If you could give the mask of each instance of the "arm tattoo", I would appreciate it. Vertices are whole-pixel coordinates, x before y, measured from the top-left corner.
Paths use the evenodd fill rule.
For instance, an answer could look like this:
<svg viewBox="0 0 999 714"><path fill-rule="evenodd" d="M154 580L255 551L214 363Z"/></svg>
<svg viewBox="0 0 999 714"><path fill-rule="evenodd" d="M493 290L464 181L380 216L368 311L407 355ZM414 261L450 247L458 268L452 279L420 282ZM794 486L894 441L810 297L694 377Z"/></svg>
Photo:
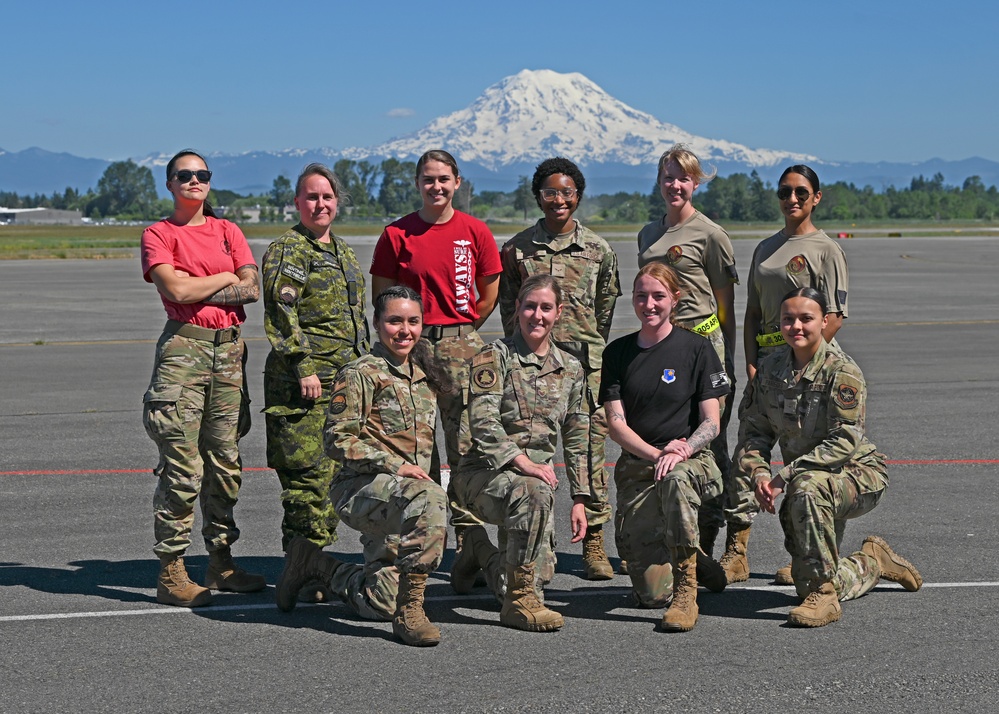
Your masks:
<svg viewBox="0 0 999 714"><path fill-rule="evenodd" d="M241 279L238 284L225 287L203 301L206 304L221 306L233 306L256 302L259 298L259 291L258 272L256 266L249 265L238 268L236 275Z"/></svg>
<svg viewBox="0 0 999 714"><path fill-rule="evenodd" d="M695 453L706 447L719 434L719 424L711 419L705 419L687 440L687 444L692 450Z"/></svg>
<svg viewBox="0 0 999 714"><path fill-rule="evenodd" d="M607 416L613 421L618 421L622 422L626 424L626 419L624 415L620 410L616 409L607 409Z"/></svg>

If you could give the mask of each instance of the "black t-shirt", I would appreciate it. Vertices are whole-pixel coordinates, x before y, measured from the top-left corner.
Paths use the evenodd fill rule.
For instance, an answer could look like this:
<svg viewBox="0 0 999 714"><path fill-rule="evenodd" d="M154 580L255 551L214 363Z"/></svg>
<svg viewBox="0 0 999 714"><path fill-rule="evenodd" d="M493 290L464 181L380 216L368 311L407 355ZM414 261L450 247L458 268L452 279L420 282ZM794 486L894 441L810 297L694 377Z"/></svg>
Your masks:
<svg viewBox="0 0 999 714"><path fill-rule="evenodd" d="M701 422L699 407L701 401L726 395L731 390L728 378L711 343L703 337L676 326L667 337L655 345L643 349L637 345L638 332L616 339L604 351L599 402L622 401L628 426L650 445L661 448L674 439L689 437Z"/></svg>

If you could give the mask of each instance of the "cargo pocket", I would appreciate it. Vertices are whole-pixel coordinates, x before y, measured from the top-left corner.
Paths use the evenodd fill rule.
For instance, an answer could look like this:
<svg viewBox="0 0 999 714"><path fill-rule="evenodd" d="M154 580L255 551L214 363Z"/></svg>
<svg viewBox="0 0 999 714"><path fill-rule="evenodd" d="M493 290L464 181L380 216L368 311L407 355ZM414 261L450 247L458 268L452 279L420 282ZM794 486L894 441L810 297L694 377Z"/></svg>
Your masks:
<svg viewBox="0 0 999 714"><path fill-rule="evenodd" d="M178 404L183 391L183 385L177 384L152 384L143 397L143 425L148 435L155 441L176 439L182 436L184 431L183 422Z"/></svg>

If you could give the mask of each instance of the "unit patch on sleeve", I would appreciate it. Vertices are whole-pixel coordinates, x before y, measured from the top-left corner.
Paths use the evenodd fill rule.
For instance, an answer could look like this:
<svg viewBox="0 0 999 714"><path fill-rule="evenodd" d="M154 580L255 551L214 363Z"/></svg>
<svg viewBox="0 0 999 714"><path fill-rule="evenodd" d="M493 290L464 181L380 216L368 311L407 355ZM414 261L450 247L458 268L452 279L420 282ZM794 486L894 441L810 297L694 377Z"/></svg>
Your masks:
<svg viewBox="0 0 999 714"><path fill-rule="evenodd" d="M838 388L835 394L835 401L841 408L849 410L857 407L857 389L853 386L845 384L841 384Z"/></svg>

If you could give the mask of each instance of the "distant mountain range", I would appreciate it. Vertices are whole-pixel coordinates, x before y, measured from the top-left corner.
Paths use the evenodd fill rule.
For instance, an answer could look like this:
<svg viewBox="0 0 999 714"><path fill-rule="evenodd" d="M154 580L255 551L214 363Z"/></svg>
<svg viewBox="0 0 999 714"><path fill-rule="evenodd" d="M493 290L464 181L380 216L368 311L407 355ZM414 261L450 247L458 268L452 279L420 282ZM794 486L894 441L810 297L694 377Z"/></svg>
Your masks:
<svg viewBox="0 0 999 714"><path fill-rule="evenodd" d="M331 165L341 157L376 162L388 157L412 161L429 148L445 148L457 157L463 173L478 190L513 190L520 175L530 175L539 161L558 154L573 159L584 169L590 194L621 191L648 191L655 180L655 164L663 150L677 142L685 142L721 175L756 170L764 180L775 182L786 165L805 162L815 169L824 183L842 180L881 190L888 186L907 187L914 176L942 173L947 184L960 185L969 176L978 175L986 186L999 184L999 163L980 158L951 161L848 163L774 149L753 149L737 143L697 136L620 102L580 73L561 74L548 70L524 70L493 85L465 109L435 119L418 131L371 147L330 148L248 152L240 154L207 153L218 187L245 193L267 192L280 173L293 179L307 162L320 161ZM30 194L94 187L109 162L31 148L18 152L0 151L0 189ZM155 153L133 159L153 169L162 192L162 170L172 153Z"/></svg>

